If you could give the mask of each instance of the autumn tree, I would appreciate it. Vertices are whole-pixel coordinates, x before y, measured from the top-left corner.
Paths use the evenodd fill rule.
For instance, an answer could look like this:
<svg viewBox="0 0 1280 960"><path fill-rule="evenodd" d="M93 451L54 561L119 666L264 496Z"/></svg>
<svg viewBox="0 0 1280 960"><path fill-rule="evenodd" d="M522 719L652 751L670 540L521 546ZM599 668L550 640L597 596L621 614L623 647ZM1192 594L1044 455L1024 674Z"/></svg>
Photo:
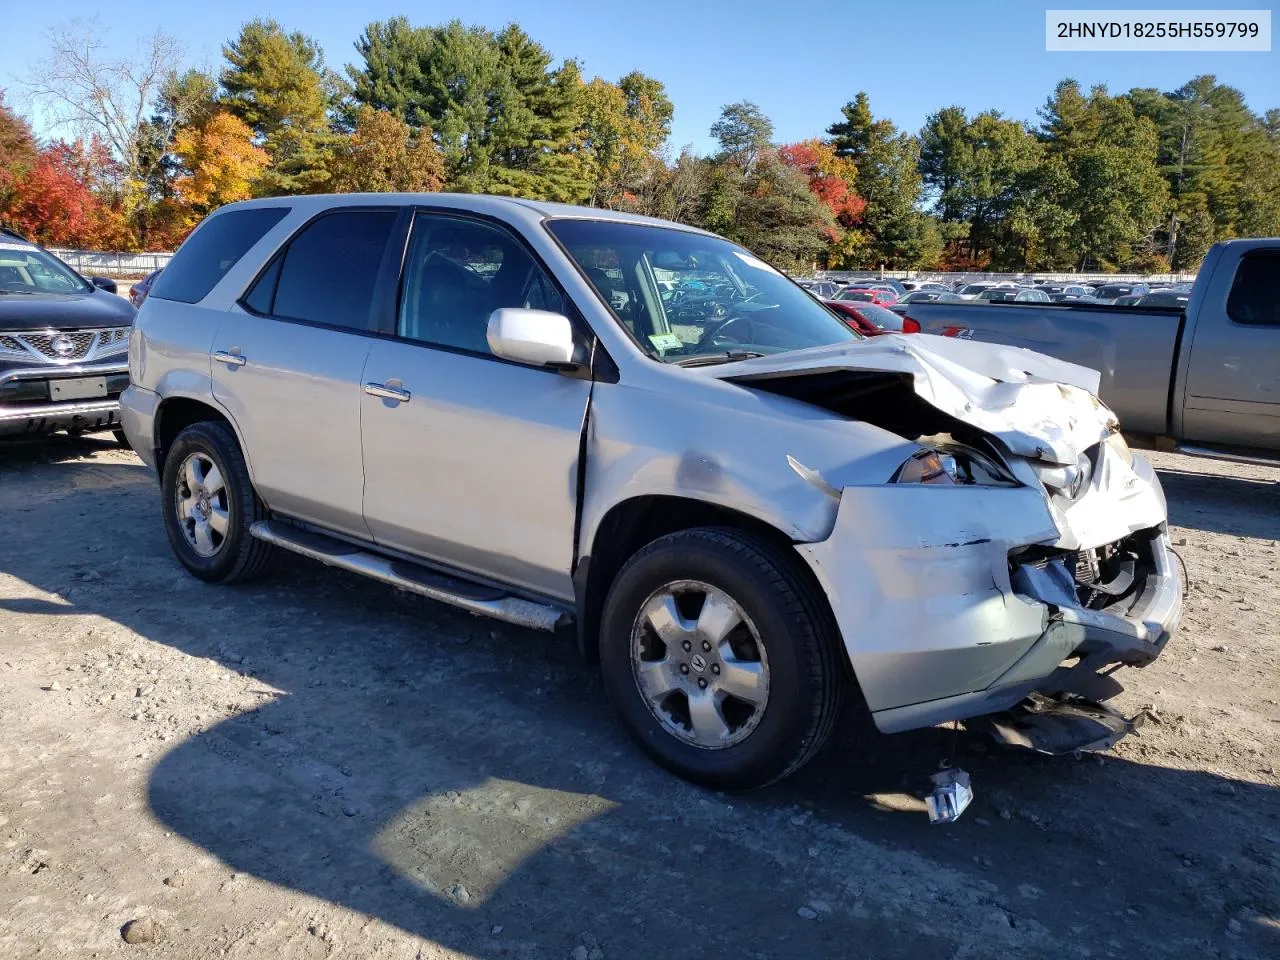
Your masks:
<svg viewBox="0 0 1280 960"><path fill-rule="evenodd" d="M342 192L431 192L440 190L444 183L444 162L432 139L429 128L419 128L416 132L394 114L364 105L356 111L353 132L336 143L329 165L329 189Z"/></svg>
<svg viewBox="0 0 1280 960"><path fill-rule="evenodd" d="M579 102L581 147L588 155L593 186L589 202L597 206L625 209L652 214L656 212L664 167L661 151L669 134L673 107L661 83L638 72L631 72L615 84L597 77L583 86Z"/></svg>
<svg viewBox="0 0 1280 960"><path fill-rule="evenodd" d="M15 185L8 199L3 216L10 226L37 242L50 246L65 246L89 249L127 249L129 238L122 215L104 204L91 188L86 175L106 148L58 141L40 150L32 165Z"/></svg>
<svg viewBox="0 0 1280 960"><path fill-rule="evenodd" d="M4 93L0 89L0 218L4 217L14 190L36 163L38 158L36 141L29 123L13 111L4 101Z"/></svg>
<svg viewBox="0 0 1280 960"><path fill-rule="evenodd" d="M176 191L186 211L186 226L193 226L208 213L224 204L250 198L253 194L253 186L270 161L268 153L254 144L250 127L225 109L217 109L196 123L178 130L172 150L180 162L183 172L176 181Z"/></svg>
<svg viewBox="0 0 1280 960"><path fill-rule="evenodd" d="M164 154L153 147L155 142L167 144L177 126L186 120L186 103L176 102L158 131L148 120L148 111L179 67L183 52L177 40L160 30L138 41L133 53L117 57L109 56L105 28L95 20L75 20L52 27L47 34L48 54L36 63L26 84L34 100L57 125L68 127L83 143L98 142L109 151L116 180L108 187L115 195L111 200L135 226L144 219L152 198L147 189Z"/></svg>
<svg viewBox="0 0 1280 960"><path fill-rule="evenodd" d="M852 160L837 155L832 145L815 138L779 148L778 155L782 162L795 169L806 178L810 191L830 212L834 221L828 230L829 246L825 253L826 266L840 267L857 262L866 245L866 236L859 227L867 203L856 193L855 185L857 170Z"/></svg>
<svg viewBox="0 0 1280 960"><path fill-rule="evenodd" d="M254 188L261 195L300 193L322 189L328 176L326 151L330 145L329 112L338 90L337 77L325 69L323 55L317 43L302 32L288 32L274 19L257 19L245 24L237 38L222 48L227 64L219 77L224 92L219 102L251 130L256 144L265 150L271 161Z"/></svg>

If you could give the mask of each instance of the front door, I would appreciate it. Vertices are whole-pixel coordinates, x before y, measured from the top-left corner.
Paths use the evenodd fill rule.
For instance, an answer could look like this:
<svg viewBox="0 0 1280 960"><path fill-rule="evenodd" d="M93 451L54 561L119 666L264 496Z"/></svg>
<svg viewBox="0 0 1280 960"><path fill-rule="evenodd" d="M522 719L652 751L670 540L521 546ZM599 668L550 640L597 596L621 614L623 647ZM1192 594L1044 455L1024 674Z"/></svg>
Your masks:
<svg viewBox="0 0 1280 960"><path fill-rule="evenodd" d="M563 297L523 245L504 229L485 222L445 214L419 213L415 218L403 275L395 337L376 341L365 364L362 409L365 520L377 543L558 599L571 599L579 449L591 382L498 359L490 353L486 339L488 316L496 308L521 306L565 312Z"/></svg>
<svg viewBox="0 0 1280 960"><path fill-rule="evenodd" d="M371 344L372 308L379 269L397 214L386 209L330 212L304 226L220 325L210 354L215 394L240 431L258 492L273 510L355 536L369 537L362 515L363 485L360 432L361 378Z"/></svg>
<svg viewBox="0 0 1280 960"><path fill-rule="evenodd" d="M1244 254L1224 300L1201 303L1202 316L1189 347L1191 354L1188 368L1183 433L1189 440L1280 449L1280 249L1262 249Z"/></svg>

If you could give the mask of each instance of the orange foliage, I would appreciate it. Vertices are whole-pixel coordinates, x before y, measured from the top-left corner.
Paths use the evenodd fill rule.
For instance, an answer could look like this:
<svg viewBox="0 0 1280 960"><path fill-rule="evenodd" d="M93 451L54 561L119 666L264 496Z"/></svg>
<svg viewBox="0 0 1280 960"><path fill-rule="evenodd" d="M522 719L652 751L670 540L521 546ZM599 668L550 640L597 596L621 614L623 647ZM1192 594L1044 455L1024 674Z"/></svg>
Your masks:
<svg viewBox="0 0 1280 960"><path fill-rule="evenodd" d="M186 173L175 181L175 190L180 200L188 207L187 218L190 223L196 222L206 213L224 204L249 198L252 194L252 183L271 161L268 153L253 143L252 132L244 122L224 110L217 110L197 125L180 128L174 137L173 152L180 160Z"/></svg>
<svg viewBox="0 0 1280 960"><path fill-rule="evenodd" d="M810 191L830 209L842 227L849 228L857 225L866 206L866 201L855 192L854 186L857 170L853 161L836 155L833 146L818 139L811 139L780 147L777 154L783 162L799 170L808 178Z"/></svg>

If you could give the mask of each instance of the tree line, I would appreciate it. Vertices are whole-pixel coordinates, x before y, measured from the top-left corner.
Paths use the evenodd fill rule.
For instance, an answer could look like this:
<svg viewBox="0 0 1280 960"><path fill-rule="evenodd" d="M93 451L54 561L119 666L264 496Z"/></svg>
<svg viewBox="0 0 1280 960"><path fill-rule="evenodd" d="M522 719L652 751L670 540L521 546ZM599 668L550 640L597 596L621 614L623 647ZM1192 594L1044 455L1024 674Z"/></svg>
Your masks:
<svg viewBox="0 0 1280 960"><path fill-rule="evenodd" d="M668 149L674 107L661 81L636 70L616 80L585 77L575 59L559 61L514 23L497 31L456 22L423 27L399 17L370 24L354 44L358 59L341 73L329 68L316 41L269 18L250 21L224 47L217 71L184 68L177 44L159 31L131 58L110 60L90 23L73 22L50 31L49 49L25 83L30 98L77 133L76 138L39 143L29 123L0 97L0 221L46 244L124 250L173 248L210 210L249 197L323 192L444 190L500 194L628 210L702 226L742 243L783 267L1134 270L1194 269L1212 242L1236 236L1280 234L1280 110L1252 113L1240 92L1204 75L1171 92L1142 87L1120 94L1060 81L1032 123L949 105L931 115L916 135L875 114L866 93L857 93L820 137L779 145L768 116L747 100L727 105L709 131L718 148L707 155Z"/></svg>

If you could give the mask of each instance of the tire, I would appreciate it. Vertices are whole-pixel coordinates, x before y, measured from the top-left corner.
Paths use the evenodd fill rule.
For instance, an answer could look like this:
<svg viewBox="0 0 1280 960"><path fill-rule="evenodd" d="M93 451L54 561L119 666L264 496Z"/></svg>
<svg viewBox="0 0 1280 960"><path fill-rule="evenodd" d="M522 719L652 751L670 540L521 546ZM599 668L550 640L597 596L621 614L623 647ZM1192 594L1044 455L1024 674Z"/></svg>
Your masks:
<svg viewBox="0 0 1280 960"><path fill-rule="evenodd" d="M251 524L267 518L266 508L252 487L245 460L236 438L228 426L213 420L186 426L170 446L162 470L161 495L163 522L172 550L185 568L200 580L225 584L247 581L262 574L273 553L272 546L249 535ZM200 479L208 480L211 474L205 465L216 467L219 475L204 490L203 502L194 504L196 519L180 520L181 504L197 499L184 469L192 457ZM208 542L192 533L204 506L208 508ZM222 533L213 525L221 524ZM220 480L221 488L213 489Z"/></svg>
<svg viewBox="0 0 1280 960"><path fill-rule="evenodd" d="M825 600L798 567L798 561L767 541L730 528L697 528L667 535L645 546L624 565L611 586L603 613L600 639L603 680L624 725L641 748L659 765L693 783L719 790L753 790L788 776L817 754L830 735L839 714L846 683L839 659L838 634ZM736 607L735 615L723 615L722 623L741 622L717 641L716 614L725 610L725 598ZM672 609L682 618L664 643L653 622L670 623ZM710 608L706 629L686 630ZM739 700L729 689L748 691L748 699ZM707 697L720 706L710 713ZM701 724L693 722L695 700Z"/></svg>

